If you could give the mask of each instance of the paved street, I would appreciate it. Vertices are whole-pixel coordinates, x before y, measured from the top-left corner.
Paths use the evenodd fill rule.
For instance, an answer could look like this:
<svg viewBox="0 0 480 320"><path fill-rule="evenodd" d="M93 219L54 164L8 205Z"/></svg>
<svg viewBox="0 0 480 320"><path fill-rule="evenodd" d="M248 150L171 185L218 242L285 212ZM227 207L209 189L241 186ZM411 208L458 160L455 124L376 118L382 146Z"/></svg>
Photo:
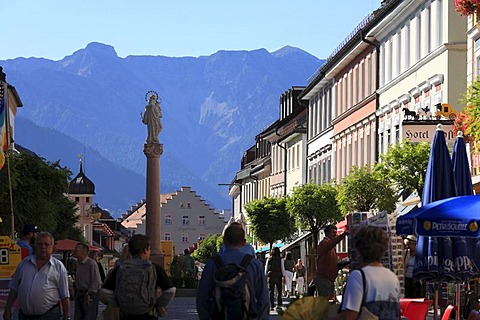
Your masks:
<svg viewBox="0 0 480 320"><path fill-rule="evenodd" d="M175 297L169 307L167 316L163 318L158 319L181 320L189 320L198 319L195 302L195 297ZM280 319L280 317L276 311L270 311L270 319ZM101 304L99 314L103 310L105 306ZM72 315L74 314L72 307Z"/></svg>
<svg viewBox="0 0 480 320"><path fill-rule="evenodd" d="M183 320L198 319L195 304L195 297L177 297L179 298L174 298L168 310L168 316L162 319ZM280 317L276 311L270 311L270 319L280 319Z"/></svg>

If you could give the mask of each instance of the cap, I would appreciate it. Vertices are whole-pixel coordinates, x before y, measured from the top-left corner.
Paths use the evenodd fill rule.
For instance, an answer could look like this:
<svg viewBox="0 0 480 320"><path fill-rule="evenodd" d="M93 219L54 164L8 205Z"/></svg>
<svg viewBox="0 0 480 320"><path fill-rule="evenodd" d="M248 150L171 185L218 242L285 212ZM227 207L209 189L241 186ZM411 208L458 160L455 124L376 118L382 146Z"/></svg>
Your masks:
<svg viewBox="0 0 480 320"><path fill-rule="evenodd" d="M413 242L417 242L417 238L413 235L408 235L406 238L406 240Z"/></svg>
<svg viewBox="0 0 480 320"><path fill-rule="evenodd" d="M25 224L22 233L25 234L31 232L39 232L39 227L37 225L33 224Z"/></svg>

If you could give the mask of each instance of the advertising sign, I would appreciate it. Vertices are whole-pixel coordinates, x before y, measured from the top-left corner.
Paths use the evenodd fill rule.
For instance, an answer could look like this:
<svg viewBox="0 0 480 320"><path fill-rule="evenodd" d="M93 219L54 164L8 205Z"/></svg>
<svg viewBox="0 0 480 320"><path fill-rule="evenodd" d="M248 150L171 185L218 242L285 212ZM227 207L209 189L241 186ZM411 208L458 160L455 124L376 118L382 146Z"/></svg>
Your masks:
<svg viewBox="0 0 480 320"><path fill-rule="evenodd" d="M22 261L21 252L21 248L8 236L0 236L0 299L5 301L8 295L9 290L8 285L18 265Z"/></svg>

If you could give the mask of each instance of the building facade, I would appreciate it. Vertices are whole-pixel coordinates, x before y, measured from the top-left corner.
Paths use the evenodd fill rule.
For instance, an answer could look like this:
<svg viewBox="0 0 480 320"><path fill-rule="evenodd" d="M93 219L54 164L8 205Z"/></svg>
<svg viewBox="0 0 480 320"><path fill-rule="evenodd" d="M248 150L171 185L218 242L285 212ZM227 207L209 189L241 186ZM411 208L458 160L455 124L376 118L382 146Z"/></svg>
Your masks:
<svg viewBox="0 0 480 320"><path fill-rule="evenodd" d="M179 190L172 193L161 195L161 219L162 231L161 240L172 241L174 250L174 254L182 253L185 248L196 248L199 243L208 236L214 234L221 234L226 224L225 216L225 212L219 213L212 208L189 187L183 187ZM146 202L141 202L138 206L134 207L124 218L122 225L129 230L131 235L136 234L145 234Z"/></svg>
<svg viewBox="0 0 480 320"><path fill-rule="evenodd" d="M368 34L380 43L379 74L379 87L377 91L379 95L378 128L379 153L386 153L389 145L398 143L406 139L416 142L421 141L431 142L433 135L424 132L434 132L437 120L452 120L457 112L464 108L458 102L466 88L466 42L465 38L466 20L454 11L454 1L438 0L428 0L418 1L410 0L396 4L389 15L374 27ZM447 124L444 130L451 133L451 125ZM454 137L450 138L446 139L453 143Z"/></svg>

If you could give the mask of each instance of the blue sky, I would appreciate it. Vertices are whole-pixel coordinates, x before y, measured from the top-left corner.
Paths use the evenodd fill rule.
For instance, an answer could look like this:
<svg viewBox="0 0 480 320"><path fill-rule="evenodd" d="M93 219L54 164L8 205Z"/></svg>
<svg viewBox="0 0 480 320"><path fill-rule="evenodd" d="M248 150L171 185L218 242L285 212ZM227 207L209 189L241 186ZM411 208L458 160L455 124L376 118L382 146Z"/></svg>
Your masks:
<svg viewBox="0 0 480 320"><path fill-rule="evenodd" d="M264 48L271 52L288 45L300 48L320 58L326 58L366 15L379 7L381 0L347 0L341 1L307 0L303 1L269 0L178 0L174 1L154 0L125 1L121 0L14 0L0 0L2 14L0 25L4 41L0 47L0 60L22 57L42 57L55 60L59 60L92 42L99 42L112 45L120 57L131 55L160 55L173 57L210 55L220 50L251 50Z"/></svg>

